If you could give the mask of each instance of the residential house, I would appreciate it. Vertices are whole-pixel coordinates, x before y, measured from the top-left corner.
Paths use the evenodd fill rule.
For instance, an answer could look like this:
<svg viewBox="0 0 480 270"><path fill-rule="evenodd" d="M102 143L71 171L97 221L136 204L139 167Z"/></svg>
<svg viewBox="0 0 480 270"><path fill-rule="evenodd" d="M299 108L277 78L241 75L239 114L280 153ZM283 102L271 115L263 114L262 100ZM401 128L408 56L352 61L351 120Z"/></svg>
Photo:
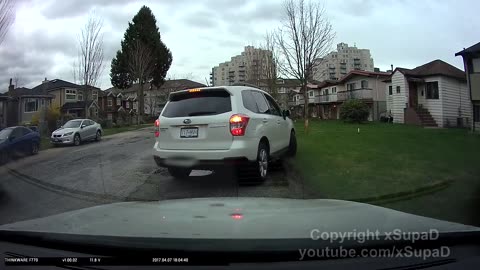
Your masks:
<svg viewBox="0 0 480 270"><path fill-rule="evenodd" d="M473 120L471 124L472 131L480 132L480 42L474 45L455 54L455 56L462 56L464 63L464 65L467 76L466 75L468 89L470 93L469 97L472 103L473 110L472 114L473 116Z"/></svg>
<svg viewBox="0 0 480 270"><path fill-rule="evenodd" d="M102 91L101 98L99 102L100 109L105 113L107 118L116 122L118 114L121 110L124 110L130 114L136 114L138 109L138 100L137 93L140 86L139 84L135 84L127 89L118 89L114 87ZM144 85L144 114L152 116L158 116L163 108L170 92L193 88L205 87L205 85L190 80L182 79L177 80L168 80L160 87L156 87L150 84Z"/></svg>
<svg viewBox="0 0 480 270"><path fill-rule="evenodd" d="M295 79L288 79L278 78L273 85L273 81L263 80L249 81L245 82L269 93L274 97L281 108L288 108L289 105L292 105L292 99L296 92L294 90L298 89L300 85L299 80ZM272 89L269 89L274 86L277 92L274 94Z"/></svg>
<svg viewBox="0 0 480 270"><path fill-rule="evenodd" d="M206 85L193 81L185 79L180 79L176 80L166 80L162 86L158 88L149 84L144 85L144 114L155 117L159 115L168 98L169 93L186 89L206 87ZM108 119L115 121L118 110L126 109L125 110L132 114L137 113L138 105L138 100L137 93L140 86L139 84L135 84L127 89L120 89L113 87L103 91L102 96L102 101L100 102L100 108L106 112Z"/></svg>
<svg viewBox="0 0 480 270"><path fill-rule="evenodd" d="M386 83L383 81L390 77L391 73L381 72L373 72L369 71L353 70L343 77L339 82L342 86L337 92L337 101L342 103L348 100L353 99L361 100L367 104L369 108L369 114L368 121L376 121L380 120L380 117L386 113L386 98L385 91Z"/></svg>
<svg viewBox="0 0 480 270"><path fill-rule="evenodd" d="M441 60L435 60L413 69L399 68L395 69L389 79L385 80L387 84L385 89L387 98L387 112L393 116L393 122L429 126L448 127L469 125L472 117L471 105L465 73L461 70Z"/></svg>
<svg viewBox="0 0 480 270"><path fill-rule="evenodd" d="M54 96L52 103L55 107L59 107L62 113L73 115L73 117L98 117L98 94L100 89L95 87L89 86L86 87L59 79L49 80L46 79L39 85L31 89L33 90L45 92ZM88 111L84 111L86 107Z"/></svg>
<svg viewBox="0 0 480 270"><path fill-rule="evenodd" d="M10 99L7 93L0 93L0 130L6 127L7 125L7 108L8 102Z"/></svg>
<svg viewBox="0 0 480 270"><path fill-rule="evenodd" d="M33 116L49 106L54 96L40 89L31 89L23 87L19 88L15 88L12 82L11 78L8 92L3 94L1 98L2 116L3 120L1 120L3 125L12 126L24 124L29 124L31 121Z"/></svg>
<svg viewBox="0 0 480 270"><path fill-rule="evenodd" d="M99 101L100 117L112 121L116 123L119 119L120 115L122 112L129 115L132 115L136 114L136 94L134 98L128 94L120 92L119 90L114 88L109 89L101 92L99 97Z"/></svg>
<svg viewBox="0 0 480 270"><path fill-rule="evenodd" d="M344 84L338 81L330 80L322 82L319 86L319 95L315 95L315 103L318 107L318 115L323 119L340 119L339 108L343 101L338 99L338 92L342 93L345 89Z"/></svg>
<svg viewBox="0 0 480 270"><path fill-rule="evenodd" d="M311 79L307 85L309 113L310 117L318 117L324 119L340 119L340 109L344 102L351 99L356 99L361 100L367 104L370 109L368 120L370 121L379 120L381 116L386 113L386 104L384 91L386 83L382 81L390 77L390 73L365 71L359 70L353 70L338 80L327 80L320 82ZM293 91L298 92L293 98L291 105L296 106L292 109L298 111L298 107L303 107L305 103L303 95L299 88Z"/></svg>

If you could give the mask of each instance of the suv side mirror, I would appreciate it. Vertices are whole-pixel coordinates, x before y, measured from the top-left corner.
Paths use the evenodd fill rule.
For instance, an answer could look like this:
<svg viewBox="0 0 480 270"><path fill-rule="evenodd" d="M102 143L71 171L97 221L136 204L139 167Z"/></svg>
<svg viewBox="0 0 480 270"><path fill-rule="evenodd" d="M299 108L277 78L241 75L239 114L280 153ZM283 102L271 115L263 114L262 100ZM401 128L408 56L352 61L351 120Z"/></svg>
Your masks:
<svg viewBox="0 0 480 270"><path fill-rule="evenodd" d="M81 125L81 129L82 129L87 126L83 124Z"/></svg>
<svg viewBox="0 0 480 270"><path fill-rule="evenodd" d="M16 137L12 135L8 137L9 141L13 141Z"/></svg>

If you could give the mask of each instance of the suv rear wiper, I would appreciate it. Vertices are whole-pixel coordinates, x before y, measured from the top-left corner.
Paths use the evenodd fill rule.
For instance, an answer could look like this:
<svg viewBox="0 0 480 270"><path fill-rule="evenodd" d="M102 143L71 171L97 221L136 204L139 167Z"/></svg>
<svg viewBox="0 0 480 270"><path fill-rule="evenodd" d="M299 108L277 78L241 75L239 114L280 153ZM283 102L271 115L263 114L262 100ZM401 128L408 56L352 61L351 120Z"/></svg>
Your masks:
<svg viewBox="0 0 480 270"><path fill-rule="evenodd" d="M194 116L207 115L214 114L217 112L211 111L202 111L200 112L196 112L188 114L188 116Z"/></svg>

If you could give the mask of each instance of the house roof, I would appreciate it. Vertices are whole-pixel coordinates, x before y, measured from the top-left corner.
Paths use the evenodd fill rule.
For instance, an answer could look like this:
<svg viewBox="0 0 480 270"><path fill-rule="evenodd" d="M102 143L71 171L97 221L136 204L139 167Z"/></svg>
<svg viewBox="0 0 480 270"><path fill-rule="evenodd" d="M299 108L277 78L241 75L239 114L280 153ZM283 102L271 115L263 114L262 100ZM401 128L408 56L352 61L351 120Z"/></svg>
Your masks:
<svg viewBox="0 0 480 270"><path fill-rule="evenodd" d="M424 77L429 76L440 75L450 77L459 80L465 81L466 77L465 72L441 60L436 60L432 61L423 65L417 67L413 69L400 68L396 68L392 74L398 70L406 76L417 77Z"/></svg>
<svg viewBox="0 0 480 270"><path fill-rule="evenodd" d="M58 88L66 88L64 87L71 88L78 88L82 86L70 82L59 79L54 79L40 84L31 89L37 90L41 90L48 91Z"/></svg>
<svg viewBox="0 0 480 270"><path fill-rule="evenodd" d="M377 77L387 78L391 76L391 73L387 72L375 72L359 70L352 70L338 81L338 83L342 83L354 76L376 77L379 76Z"/></svg>
<svg viewBox="0 0 480 270"><path fill-rule="evenodd" d="M191 88L197 88L206 87L206 85L191 80L185 79L179 79L177 80L167 80L163 83L164 84L157 89L162 90L172 90L176 91L183 90ZM131 93L135 93L139 90L140 84L136 83L138 84L133 84L130 88L126 89L120 89L113 87L107 89L102 92L109 94L107 93L110 91L117 95L120 93L126 94ZM150 85L146 84L144 86L144 90L148 90L150 89Z"/></svg>
<svg viewBox="0 0 480 270"><path fill-rule="evenodd" d="M54 96L49 94L45 91L42 90L44 89L32 89L24 87L19 87L21 88L16 88L12 90L5 93L7 95L13 97L39 97L54 98Z"/></svg>
<svg viewBox="0 0 480 270"><path fill-rule="evenodd" d="M478 43L473 45L469 47L468 48L456 53L455 56L461 55L461 56L469 54L480 53L480 42Z"/></svg>

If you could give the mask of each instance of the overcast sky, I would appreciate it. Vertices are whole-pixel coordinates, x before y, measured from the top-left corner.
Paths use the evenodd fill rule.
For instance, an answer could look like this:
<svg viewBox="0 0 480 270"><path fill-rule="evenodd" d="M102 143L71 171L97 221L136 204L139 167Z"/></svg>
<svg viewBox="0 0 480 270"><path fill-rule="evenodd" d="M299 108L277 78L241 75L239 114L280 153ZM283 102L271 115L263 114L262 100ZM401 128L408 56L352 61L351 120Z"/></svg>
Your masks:
<svg viewBox="0 0 480 270"><path fill-rule="evenodd" d="M162 40L172 50L173 60L169 73L178 77L192 72L194 80L204 83L212 67L240 53L247 44L259 45L266 31L278 27L282 14L282 0L165 0L149 1L125 0L17 0L16 19L0 48L0 93L7 90L9 78L15 75L20 78L19 86L32 87L38 84L46 77L50 79L56 78L73 81L72 67L76 54L77 37L89 14L94 10L104 21L105 69L99 85L103 90L111 86L109 76L111 59L119 48L128 23L143 5L149 5L156 17ZM454 57L455 53L480 41L480 19L478 15L480 1L424 0L420 1L406 0L324 0L327 12L336 33L335 44L342 42L362 48L370 49L376 67L386 71L390 66L412 68L435 59L441 59L463 69L463 63L460 57Z"/></svg>

